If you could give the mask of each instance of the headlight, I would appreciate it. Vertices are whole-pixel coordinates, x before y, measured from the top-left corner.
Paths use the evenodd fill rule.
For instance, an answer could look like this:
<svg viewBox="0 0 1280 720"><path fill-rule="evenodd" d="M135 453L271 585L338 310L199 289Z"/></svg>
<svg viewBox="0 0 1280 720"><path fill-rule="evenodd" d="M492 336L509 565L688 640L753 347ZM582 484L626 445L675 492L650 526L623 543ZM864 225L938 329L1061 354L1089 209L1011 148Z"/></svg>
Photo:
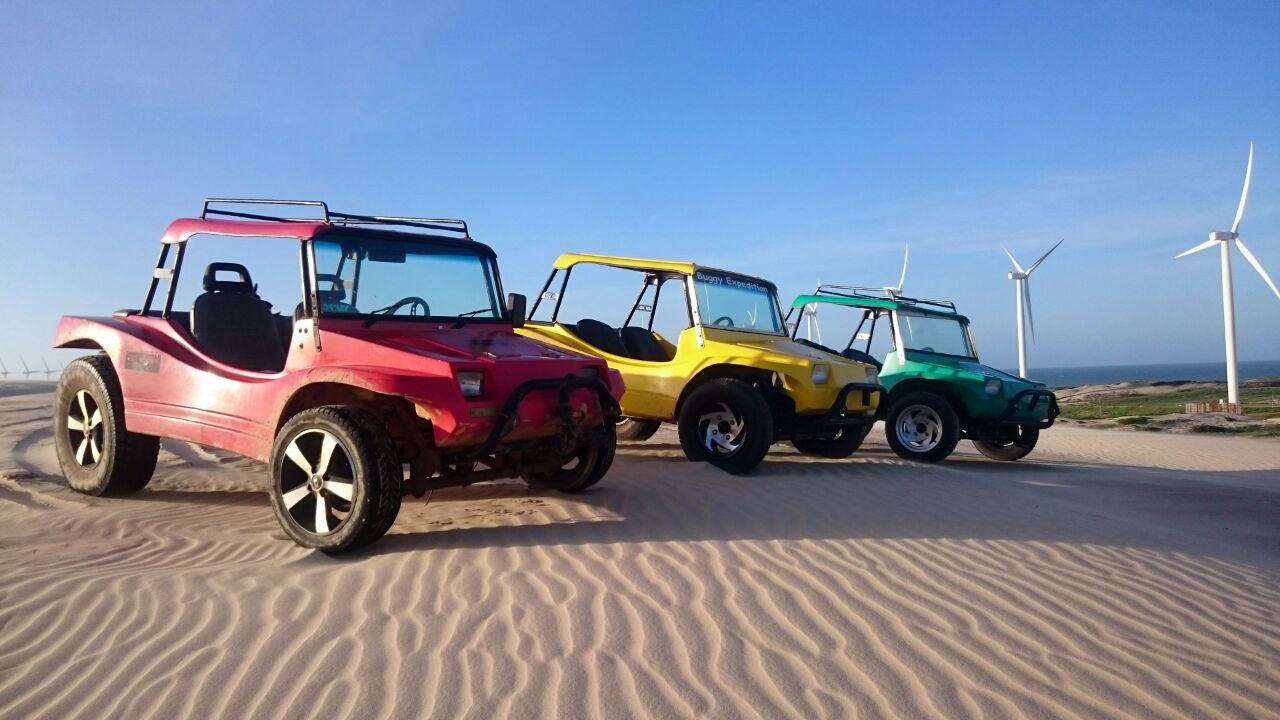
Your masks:
<svg viewBox="0 0 1280 720"><path fill-rule="evenodd" d="M866 372L866 382L871 383L878 383L878 371L873 367L869 367Z"/></svg>
<svg viewBox="0 0 1280 720"><path fill-rule="evenodd" d="M600 368L593 366L590 366L583 368L581 373L583 377L598 379L600 376Z"/></svg>
<svg viewBox="0 0 1280 720"><path fill-rule="evenodd" d="M985 388L986 395L997 396L1001 393L1002 387L1002 381L997 378L990 378L986 381Z"/></svg>
<svg viewBox="0 0 1280 720"><path fill-rule="evenodd" d="M483 382L483 373L476 371L458 372L458 379L461 392L464 397L475 397L481 395Z"/></svg>
<svg viewBox="0 0 1280 720"><path fill-rule="evenodd" d="M815 384L824 384L828 381L830 366L823 364L817 364L812 367L811 374L811 381Z"/></svg>

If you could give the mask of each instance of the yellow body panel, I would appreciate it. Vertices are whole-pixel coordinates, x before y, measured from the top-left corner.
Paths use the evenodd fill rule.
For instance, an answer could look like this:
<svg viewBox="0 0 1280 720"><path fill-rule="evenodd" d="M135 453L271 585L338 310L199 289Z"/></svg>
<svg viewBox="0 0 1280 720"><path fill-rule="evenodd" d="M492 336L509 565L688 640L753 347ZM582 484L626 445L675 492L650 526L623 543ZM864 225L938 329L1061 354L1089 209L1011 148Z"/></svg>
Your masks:
<svg viewBox="0 0 1280 720"><path fill-rule="evenodd" d="M716 365L733 365L771 371L781 378L784 389L800 414L820 414L832 407L842 386L852 382L876 382L872 366L853 361L843 361L779 335L703 326L704 344L700 347L698 341L699 328L685 328L676 340L674 359L664 362L645 361L611 354L583 341L562 324L532 322L516 331L529 337L582 353L599 357L623 375L626 389L620 403L625 416L675 422L676 404L686 385L705 368ZM874 393L868 406L863 404L861 393L854 392L847 398L846 410L851 413L874 411L880 398ZM830 367L828 380L819 386L811 381L812 368L817 363ZM586 259L599 256L576 256L587 262L600 262ZM645 261L644 268L656 269L651 261ZM670 348L665 338L659 339Z"/></svg>

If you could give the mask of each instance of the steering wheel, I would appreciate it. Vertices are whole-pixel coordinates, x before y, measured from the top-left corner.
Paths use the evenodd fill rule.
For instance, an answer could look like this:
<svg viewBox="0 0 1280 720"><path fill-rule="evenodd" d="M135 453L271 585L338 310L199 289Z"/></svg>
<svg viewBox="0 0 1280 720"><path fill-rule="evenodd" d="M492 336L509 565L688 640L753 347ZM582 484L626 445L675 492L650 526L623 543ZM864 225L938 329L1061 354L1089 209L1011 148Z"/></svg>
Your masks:
<svg viewBox="0 0 1280 720"><path fill-rule="evenodd" d="M394 315L398 310L406 305L412 304L415 308L419 306L422 308L422 315L429 316L430 312L428 303L422 298L415 296L408 296L387 307L372 311L375 314L383 314ZM417 313L411 311L411 315L416 315Z"/></svg>
<svg viewBox="0 0 1280 720"><path fill-rule="evenodd" d="M721 316L712 323L717 326L734 327L735 325L733 319L729 316Z"/></svg>

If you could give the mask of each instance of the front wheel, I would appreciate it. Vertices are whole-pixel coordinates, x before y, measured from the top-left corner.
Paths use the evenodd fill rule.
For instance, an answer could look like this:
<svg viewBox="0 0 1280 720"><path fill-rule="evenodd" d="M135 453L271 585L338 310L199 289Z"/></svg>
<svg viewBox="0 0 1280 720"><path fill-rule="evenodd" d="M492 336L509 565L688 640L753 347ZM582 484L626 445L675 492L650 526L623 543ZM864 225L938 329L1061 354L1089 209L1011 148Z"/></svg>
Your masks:
<svg viewBox="0 0 1280 720"><path fill-rule="evenodd" d="M798 451L804 454L818 457L838 459L846 458L853 454L858 449L870 430L870 425L846 425L838 428L828 437L795 437L790 441Z"/></svg>
<svg viewBox="0 0 1280 720"><path fill-rule="evenodd" d="M694 389L685 400L679 413L678 430L681 446L689 460L706 461L732 474L748 473L762 462L774 438L772 411L765 399L756 388L740 380L729 378L719 378L708 381Z"/></svg>
<svg viewBox="0 0 1280 720"><path fill-rule="evenodd" d="M376 418L352 407L326 406L303 411L287 421L277 436L272 455L272 507L283 529L298 545L337 554L373 542L387 532L398 513L403 495L403 468L390 438Z"/></svg>
<svg viewBox="0 0 1280 720"><path fill-rule="evenodd" d="M894 402L885 419L887 441L896 454L905 459L926 462L937 462L949 456L959 442L961 432L959 417L951 405L945 398L930 392L912 392Z"/></svg>
<svg viewBox="0 0 1280 720"><path fill-rule="evenodd" d="M1025 426L1017 426L1015 435L1011 438L1002 441L972 440L974 446L985 456L992 459L1002 461L1016 461L1028 455L1037 444L1039 431L1037 428Z"/></svg>
<svg viewBox="0 0 1280 720"><path fill-rule="evenodd" d="M550 471L524 474L524 479L532 487L548 488L568 493L575 493L584 491L601 480L611 467L616 451L616 429L614 424L605 422L597 431L587 434L575 452L562 460L560 467Z"/></svg>

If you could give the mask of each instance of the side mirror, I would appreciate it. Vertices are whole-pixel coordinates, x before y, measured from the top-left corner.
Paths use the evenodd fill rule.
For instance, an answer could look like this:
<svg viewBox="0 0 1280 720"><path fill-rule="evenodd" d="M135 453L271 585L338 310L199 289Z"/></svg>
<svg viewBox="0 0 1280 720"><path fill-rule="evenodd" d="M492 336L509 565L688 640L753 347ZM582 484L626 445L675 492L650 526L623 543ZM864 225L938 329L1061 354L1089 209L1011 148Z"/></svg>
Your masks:
<svg viewBox="0 0 1280 720"><path fill-rule="evenodd" d="M524 327L526 320L526 307L527 301L524 295L516 293L508 293L506 302L508 318L514 328Z"/></svg>

